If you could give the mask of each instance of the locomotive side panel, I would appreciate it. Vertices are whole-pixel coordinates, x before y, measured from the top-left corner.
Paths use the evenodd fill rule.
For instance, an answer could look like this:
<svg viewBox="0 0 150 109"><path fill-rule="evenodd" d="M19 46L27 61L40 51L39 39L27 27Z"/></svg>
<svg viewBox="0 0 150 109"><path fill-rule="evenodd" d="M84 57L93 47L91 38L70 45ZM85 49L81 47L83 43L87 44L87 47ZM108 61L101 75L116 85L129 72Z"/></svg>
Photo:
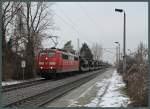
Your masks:
<svg viewBox="0 0 150 109"><path fill-rule="evenodd" d="M63 70L61 71L65 72L78 71L79 69L79 61L77 56L76 59L74 55L64 54L62 54L62 60L63 58L62 64L62 68Z"/></svg>

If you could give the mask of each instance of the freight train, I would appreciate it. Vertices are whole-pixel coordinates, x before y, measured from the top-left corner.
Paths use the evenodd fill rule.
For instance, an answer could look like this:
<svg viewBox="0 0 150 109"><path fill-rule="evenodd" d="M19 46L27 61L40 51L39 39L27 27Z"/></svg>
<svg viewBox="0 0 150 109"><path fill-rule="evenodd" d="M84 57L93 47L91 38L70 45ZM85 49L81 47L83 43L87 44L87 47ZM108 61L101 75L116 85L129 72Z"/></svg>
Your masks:
<svg viewBox="0 0 150 109"><path fill-rule="evenodd" d="M77 73L80 72L85 72L95 70L101 69L109 66L104 63L99 61L83 58L79 56L61 49L44 49L39 52L36 58L37 70L37 74L44 78L48 79L53 77L57 77L61 75L61 76L65 76L72 73L73 72Z"/></svg>

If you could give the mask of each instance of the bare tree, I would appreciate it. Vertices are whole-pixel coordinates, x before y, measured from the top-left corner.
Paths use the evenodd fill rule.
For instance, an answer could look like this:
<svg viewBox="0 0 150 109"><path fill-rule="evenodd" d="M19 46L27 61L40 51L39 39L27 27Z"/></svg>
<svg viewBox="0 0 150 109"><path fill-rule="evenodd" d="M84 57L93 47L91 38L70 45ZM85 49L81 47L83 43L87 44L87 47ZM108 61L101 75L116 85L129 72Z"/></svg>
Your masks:
<svg viewBox="0 0 150 109"><path fill-rule="evenodd" d="M136 61L137 59L137 64L140 64L145 62L146 60L147 55L148 57L148 50L145 45L141 42L140 42L139 46L138 44L137 53L135 55Z"/></svg>
<svg viewBox="0 0 150 109"><path fill-rule="evenodd" d="M44 36L40 34L42 34L48 29L53 29L52 14L51 10L48 8L53 4L48 5L50 6L48 7L46 3L42 2L27 2L23 4L24 8L24 12L23 10L22 14L25 20L26 28L26 40L27 38L26 46L26 50L24 55L25 55L27 63L27 71L30 72L34 72L34 70L35 62L34 64L35 58L35 50L39 47L37 46L41 46L41 42L43 37Z"/></svg>
<svg viewBox="0 0 150 109"><path fill-rule="evenodd" d="M10 2L2 2L2 21L1 19L2 29L1 27L2 31L2 47L3 49L6 48L6 33L9 25L12 24L12 21L14 17L18 12L18 11L20 8L20 3Z"/></svg>
<svg viewBox="0 0 150 109"><path fill-rule="evenodd" d="M14 60L10 59L10 56L14 55L13 54L13 52L12 52L10 44L11 40L11 35L8 34L10 30L13 30L9 27L11 27L12 24L13 26L13 21L15 16L18 12L20 8L20 6L21 6L19 2L2 2L2 10L1 23L2 39L2 65L3 78L4 80L6 76L9 77L7 76L12 77L8 75L10 74L12 75L13 73L13 69L10 68L13 68L13 64L10 63ZM9 74L8 73L9 71Z"/></svg>
<svg viewBox="0 0 150 109"><path fill-rule="evenodd" d="M26 24L27 36L28 42L33 41L33 44L34 46L38 44L35 43L39 43L39 40L36 39L42 39L39 37L44 37L43 35L39 35L39 34L43 34L45 30L49 29L53 29L53 23L52 16L53 18L52 11L48 7L46 3L40 2L28 2L24 4L25 11L23 12L22 13L25 19ZM50 6L53 4L51 3L49 6Z"/></svg>
<svg viewBox="0 0 150 109"><path fill-rule="evenodd" d="M102 46L100 44L96 43L95 42L92 46L92 50L93 56L95 60L100 60L102 56Z"/></svg>
<svg viewBox="0 0 150 109"><path fill-rule="evenodd" d="M5 59L6 61L5 57L6 58L8 53L6 52L9 50L6 50L11 48L8 48L8 42L10 41L6 41L6 39L8 36L8 34L5 34L8 32L9 28L9 26L13 24L13 22L12 22L14 17L18 12L20 8L20 3L10 2L2 2L2 18L1 22L2 26L1 28L2 32L2 50L3 56L2 54L3 64Z"/></svg>

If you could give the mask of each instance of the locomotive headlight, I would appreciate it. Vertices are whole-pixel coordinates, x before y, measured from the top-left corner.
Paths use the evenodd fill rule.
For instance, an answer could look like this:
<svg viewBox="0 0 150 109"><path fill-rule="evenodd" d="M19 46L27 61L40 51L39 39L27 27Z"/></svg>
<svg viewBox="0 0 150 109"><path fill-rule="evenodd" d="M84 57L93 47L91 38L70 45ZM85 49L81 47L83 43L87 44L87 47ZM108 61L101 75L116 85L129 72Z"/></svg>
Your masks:
<svg viewBox="0 0 150 109"><path fill-rule="evenodd" d="M43 67L39 67L42 69L43 69Z"/></svg>
<svg viewBox="0 0 150 109"><path fill-rule="evenodd" d="M49 65L55 65L57 63L55 62L49 62Z"/></svg>

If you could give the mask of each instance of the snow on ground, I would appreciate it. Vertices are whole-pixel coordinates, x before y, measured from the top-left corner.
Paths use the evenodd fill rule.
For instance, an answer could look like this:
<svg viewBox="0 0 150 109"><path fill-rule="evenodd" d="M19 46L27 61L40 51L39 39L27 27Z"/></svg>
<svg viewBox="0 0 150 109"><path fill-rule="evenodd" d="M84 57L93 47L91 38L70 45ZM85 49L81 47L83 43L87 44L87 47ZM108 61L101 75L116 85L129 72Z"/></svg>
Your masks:
<svg viewBox="0 0 150 109"><path fill-rule="evenodd" d="M41 79L42 78L33 78L35 79L23 80L17 80L19 81L14 80L6 81L2 81L2 86L10 85L17 84L25 82L37 80Z"/></svg>
<svg viewBox="0 0 150 109"><path fill-rule="evenodd" d="M2 86L10 85L22 83L24 81L12 81L14 80L10 81L2 82Z"/></svg>
<svg viewBox="0 0 150 109"><path fill-rule="evenodd" d="M111 77L110 78L106 78L101 81L97 81L93 86L89 87L89 89L82 94L78 99L78 100L72 102L69 106L70 107L78 106L93 107L126 107L128 104L130 100L129 99L126 95L121 92L121 88L125 87L125 85L123 81L122 82L122 77L118 74L116 70L115 69ZM87 100L87 95L88 97L91 92L95 92L91 90L93 89L91 88L97 89L97 91L94 97L89 99L91 99L91 100L85 103L80 103L83 102L86 97Z"/></svg>

